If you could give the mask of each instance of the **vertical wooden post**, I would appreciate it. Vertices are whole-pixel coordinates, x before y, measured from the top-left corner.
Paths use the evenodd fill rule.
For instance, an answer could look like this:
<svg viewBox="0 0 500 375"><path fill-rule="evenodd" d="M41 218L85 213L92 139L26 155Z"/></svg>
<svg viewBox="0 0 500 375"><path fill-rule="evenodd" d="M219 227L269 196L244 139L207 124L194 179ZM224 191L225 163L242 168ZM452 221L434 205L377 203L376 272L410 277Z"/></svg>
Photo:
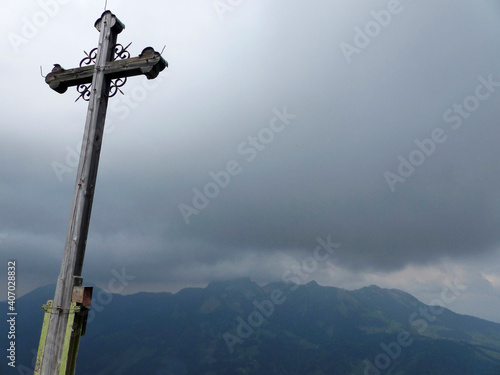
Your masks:
<svg viewBox="0 0 500 375"><path fill-rule="evenodd" d="M104 68L105 64L113 58L117 35L124 29L124 25L110 12L106 11L95 25L100 33L98 49L86 122L76 181L75 189L63 259L56 289L48 327L44 354L41 360L40 375L58 375L63 349L63 344L70 310L73 287L82 283L81 274L89 226L103 133L107 106L110 81L105 75Z"/></svg>

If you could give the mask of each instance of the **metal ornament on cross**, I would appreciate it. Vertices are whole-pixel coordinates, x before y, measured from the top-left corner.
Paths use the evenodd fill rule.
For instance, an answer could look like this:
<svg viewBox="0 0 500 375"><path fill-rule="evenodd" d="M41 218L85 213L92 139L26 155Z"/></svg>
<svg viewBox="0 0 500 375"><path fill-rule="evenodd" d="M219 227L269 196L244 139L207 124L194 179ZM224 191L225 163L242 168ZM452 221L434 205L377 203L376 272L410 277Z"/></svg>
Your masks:
<svg viewBox="0 0 500 375"><path fill-rule="evenodd" d="M127 78L133 76L144 75L149 79L155 79L168 65L161 55L150 47L145 48L139 56L131 58L127 48L117 43L117 36L126 27L111 11L105 11L94 25L100 33L98 47L91 50L81 62L80 67L66 70L57 64L44 80L50 87L59 93L65 93L69 87L76 86L80 97L89 102L87 115L75 186L75 190L62 263L54 297L43 306L45 313L34 375L73 375L75 371L76 361L80 338L85 332L86 319L92 292L91 288L82 287L82 269L86 245L105 121L108 99L116 94L125 83Z"/></svg>

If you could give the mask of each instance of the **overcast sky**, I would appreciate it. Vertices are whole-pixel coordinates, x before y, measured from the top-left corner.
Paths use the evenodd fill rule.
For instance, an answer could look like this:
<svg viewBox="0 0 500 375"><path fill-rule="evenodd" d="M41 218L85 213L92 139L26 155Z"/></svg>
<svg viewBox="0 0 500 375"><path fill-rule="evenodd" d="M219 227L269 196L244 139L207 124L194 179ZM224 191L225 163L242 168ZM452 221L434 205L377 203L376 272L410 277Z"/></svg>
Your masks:
<svg viewBox="0 0 500 375"><path fill-rule="evenodd" d="M161 52L170 65L155 81L133 76L122 89L125 95L110 99L83 274L85 283L106 287L114 271L126 272L132 279L123 292L175 291L188 286L204 286L212 280L249 277L261 284L300 274L302 281L353 289L372 284L407 291L428 304L439 298L450 279L468 287L448 308L454 311L500 322L500 63L500 6L497 1L423 0L214 1L210 0L129 2L108 0L108 8L127 26L118 39L135 57L148 45ZM9 258L17 261L18 292L22 293L56 281L60 269L76 175L76 160L83 134L87 105L72 87L63 96L50 89L43 78L57 62L67 69L75 67L97 43L99 34L93 25L104 10L104 1L63 0L19 1L0 5L0 65L2 113L0 147L0 245L3 268ZM331 253L317 252L318 238L338 244Z"/></svg>

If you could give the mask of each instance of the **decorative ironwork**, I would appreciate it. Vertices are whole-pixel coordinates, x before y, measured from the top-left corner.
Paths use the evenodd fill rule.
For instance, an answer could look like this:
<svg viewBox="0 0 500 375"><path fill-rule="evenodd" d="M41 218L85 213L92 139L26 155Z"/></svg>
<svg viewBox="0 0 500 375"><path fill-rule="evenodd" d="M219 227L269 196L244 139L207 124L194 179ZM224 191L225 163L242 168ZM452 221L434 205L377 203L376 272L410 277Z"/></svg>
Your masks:
<svg viewBox="0 0 500 375"><path fill-rule="evenodd" d="M123 78L119 78L112 80L111 79L110 86L109 97L113 97L114 96L119 92L123 95L125 94L120 90L120 87L123 87L125 84L127 80L127 78L125 77Z"/></svg>
<svg viewBox="0 0 500 375"><path fill-rule="evenodd" d="M85 50L84 52L86 55L87 56L83 59L81 61L79 66L82 67L82 65L88 65L95 64L96 62L98 48L94 48L88 54Z"/></svg>
<svg viewBox="0 0 500 375"><path fill-rule="evenodd" d="M122 47L124 46L120 44L115 44L114 49L114 56L113 60L124 59L130 58L131 56L129 51L127 51L127 48L133 43L129 43L126 47Z"/></svg>
<svg viewBox="0 0 500 375"><path fill-rule="evenodd" d="M91 89L91 84L86 84L88 85L82 84L81 84L77 86L77 90L80 94L80 95L75 101L75 102L79 100L81 98L85 101L89 101L90 99L91 92L90 87Z"/></svg>
<svg viewBox="0 0 500 375"><path fill-rule="evenodd" d="M113 57L113 61L118 60L127 59L131 57L130 52L126 49L133 43L129 43L125 48L122 44L115 44L113 47L114 54ZM124 86L127 80L127 77L111 80L110 84L109 97L113 97L119 92L124 95L120 88ZM79 66L88 66L92 64L96 64L98 48L94 48L88 53L84 51L86 58L82 59ZM77 90L80 94L75 101L77 101L81 98L86 101L90 101L91 89L91 84L81 84L77 86Z"/></svg>

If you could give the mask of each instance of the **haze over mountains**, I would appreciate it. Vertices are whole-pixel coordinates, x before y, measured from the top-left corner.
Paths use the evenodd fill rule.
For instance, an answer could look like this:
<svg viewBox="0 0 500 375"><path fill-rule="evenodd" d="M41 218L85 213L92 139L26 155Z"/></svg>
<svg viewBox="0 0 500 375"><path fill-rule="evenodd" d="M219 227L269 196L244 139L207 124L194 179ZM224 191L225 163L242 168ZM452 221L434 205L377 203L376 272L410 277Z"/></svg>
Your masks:
<svg viewBox="0 0 500 375"><path fill-rule="evenodd" d="M331 287L321 287L315 281L303 286L279 283L260 286L246 278L230 281L213 282L205 288L188 288L175 293L141 293L125 296L111 294L96 288L86 333L81 342L76 373L83 375L148 374L158 375L289 374L305 375L340 374L357 374L500 375L500 325L470 316L459 315L441 306L428 306L403 291L372 286L352 291ZM32 374L32 364L38 343L43 315L40 306L53 296L54 286L46 286L18 299L18 356L16 369L9 368L3 360L0 366L0 374ZM440 298L451 299L461 290L459 284L452 286Z"/></svg>

